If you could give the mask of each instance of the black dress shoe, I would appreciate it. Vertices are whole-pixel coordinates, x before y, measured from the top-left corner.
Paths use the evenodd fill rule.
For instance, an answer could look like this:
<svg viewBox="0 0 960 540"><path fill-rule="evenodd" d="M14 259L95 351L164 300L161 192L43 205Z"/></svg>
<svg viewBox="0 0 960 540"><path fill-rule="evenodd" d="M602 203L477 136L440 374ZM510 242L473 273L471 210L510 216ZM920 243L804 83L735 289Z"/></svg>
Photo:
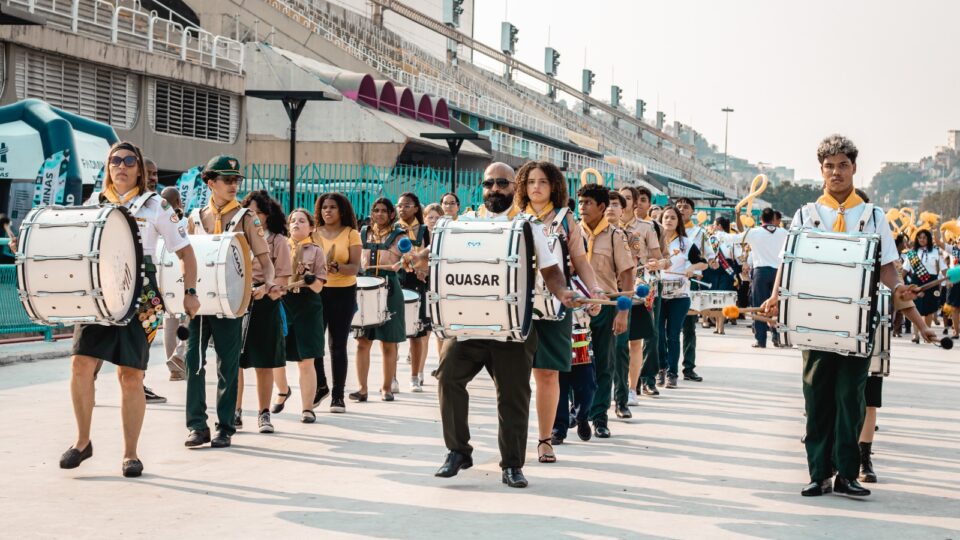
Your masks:
<svg viewBox="0 0 960 540"><path fill-rule="evenodd" d="M551 445L555 446L563 444L564 440L564 437L561 437L558 431L554 429L551 436Z"/></svg>
<svg viewBox="0 0 960 540"><path fill-rule="evenodd" d="M664 369L660 369L656 377L656 386L661 387L665 387L666 374L668 372Z"/></svg>
<svg viewBox="0 0 960 540"><path fill-rule="evenodd" d="M872 493L860 484L858 480L854 479L846 479L838 475L835 479L833 490L837 493L860 497L864 496L868 496Z"/></svg>
<svg viewBox="0 0 960 540"><path fill-rule="evenodd" d="M318 408L322 401L330 394L330 390L327 384L318 387L316 391L313 403L313 408Z"/></svg>
<svg viewBox="0 0 960 540"><path fill-rule="evenodd" d="M697 382L700 382L704 379L693 370L683 370L683 376L684 380L689 380Z"/></svg>
<svg viewBox="0 0 960 540"><path fill-rule="evenodd" d="M656 386L643 383L641 390L642 395L652 396L656 396L660 395L659 391L657 390Z"/></svg>
<svg viewBox="0 0 960 540"><path fill-rule="evenodd" d="M510 487L517 488L524 488L528 486L528 482L522 472L522 469L518 467L509 467L503 469L502 476L502 482Z"/></svg>
<svg viewBox="0 0 960 540"><path fill-rule="evenodd" d="M130 460L124 460L122 467L122 472L123 476L128 478L139 477L141 476L144 468L142 462L138 459L132 459Z"/></svg>
<svg viewBox="0 0 960 540"><path fill-rule="evenodd" d="M618 418L624 419L628 419L632 418L632 414L628 407L624 405L619 405L619 403L616 407L616 414Z"/></svg>
<svg viewBox="0 0 960 540"><path fill-rule="evenodd" d="M209 429L204 429L200 430L191 430L184 444L187 447L196 447L211 441L211 433Z"/></svg>
<svg viewBox="0 0 960 540"><path fill-rule="evenodd" d="M611 433L607 425L606 420L596 420L593 422L594 430L594 434L599 438L611 438Z"/></svg>
<svg viewBox="0 0 960 540"><path fill-rule="evenodd" d="M872 453L872 443L866 443L862 442L859 443L861 462L860 480L865 483L876 483L878 479L873 467L871 455Z"/></svg>
<svg viewBox="0 0 960 540"><path fill-rule="evenodd" d="M755 342L755 343L752 344L751 347L756 348L766 348L766 345L760 344Z"/></svg>
<svg viewBox="0 0 960 540"><path fill-rule="evenodd" d="M801 491L801 495L806 497L815 496L820 496L832 492L831 482L830 478L819 481L813 481L809 484Z"/></svg>
<svg viewBox="0 0 960 540"><path fill-rule="evenodd" d="M577 424L577 434L579 438L583 441L589 441L592 436L592 432L589 424L586 420Z"/></svg>
<svg viewBox="0 0 960 540"><path fill-rule="evenodd" d="M73 447L69 448L60 458L60 468L65 469L72 469L77 467L85 460L91 457L93 453L91 440L83 451L80 451Z"/></svg>
<svg viewBox="0 0 960 540"><path fill-rule="evenodd" d="M461 469L466 470L473 466L472 458L462 453L455 451L450 451L447 455L445 461L434 475L438 477L448 478L457 475Z"/></svg>
<svg viewBox="0 0 960 540"><path fill-rule="evenodd" d="M225 431L218 431L215 437L212 438L211 443L211 448L225 448L231 446L231 435L226 433Z"/></svg>

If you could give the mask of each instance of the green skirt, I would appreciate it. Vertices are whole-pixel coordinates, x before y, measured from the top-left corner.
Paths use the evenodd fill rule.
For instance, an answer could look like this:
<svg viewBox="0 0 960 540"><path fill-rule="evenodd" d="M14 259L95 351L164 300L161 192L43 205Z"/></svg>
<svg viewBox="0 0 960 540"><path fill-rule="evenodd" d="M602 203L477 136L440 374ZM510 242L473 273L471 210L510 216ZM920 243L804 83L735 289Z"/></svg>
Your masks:
<svg viewBox="0 0 960 540"><path fill-rule="evenodd" d="M303 287L299 293L288 293L283 300L287 315L286 360L291 361L311 360L315 358L322 358L324 354L324 337L323 308L321 295Z"/></svg>
<svg viewBox="0 0 960 540"><path fill-rule="evenodd" d="M240 368L268 368L285 367L285 356L281 309L281 301L265 297L254 301L250 310L246 338L240 358Z"/></svg>
<svg viewBox="0 0 960 540"><path fill-rule="evenodd" d="M572 310L568 309L564 318L558 321L538 320L533 320L533 327L536 331L537 343L533 366L535 368L567 372L571 371L572 353Z"/></svg>
<svg viewBox="0 0 960 540"><path fill-rule="evenodd" d="M397 273L380 271L379 276L387 280L388 291L387 306L390 316L389 320L383 325L362 329L355 329L354 336L360 338L388 343L402 343L407 341L405 323L405 305L401 285Z"/></svg>

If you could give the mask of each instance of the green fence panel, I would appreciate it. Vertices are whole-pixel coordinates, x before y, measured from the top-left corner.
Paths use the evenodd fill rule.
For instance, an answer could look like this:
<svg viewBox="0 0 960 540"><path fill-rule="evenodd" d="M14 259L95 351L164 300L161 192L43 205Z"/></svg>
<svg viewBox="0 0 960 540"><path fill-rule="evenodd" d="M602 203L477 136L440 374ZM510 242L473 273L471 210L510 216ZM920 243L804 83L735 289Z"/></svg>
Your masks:
<svg viewBox="0 0 960 540"><path fill-rule="evenodd" d="M42 333L46 341L52 341L52 327L35 324L28 317L19 298L17 286L16 266L12 264L2 264L0 268L0 334L23 333L32 333L37 332Z"/></svg>

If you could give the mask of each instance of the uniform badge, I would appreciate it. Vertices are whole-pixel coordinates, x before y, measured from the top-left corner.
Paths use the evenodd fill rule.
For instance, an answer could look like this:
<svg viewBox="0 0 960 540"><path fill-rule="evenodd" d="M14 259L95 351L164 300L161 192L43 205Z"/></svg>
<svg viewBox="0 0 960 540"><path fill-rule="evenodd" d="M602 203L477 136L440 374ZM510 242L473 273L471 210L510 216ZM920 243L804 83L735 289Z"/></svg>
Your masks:
<svg viewBox="0 0 960 540"><path fill-rule="evenodd" d="M170 208L169 202L166 200L161 198L161 205L162 209L166 210Z"/></svg>
<svg viewBox="0 0 960 540"><path fill-rule="evenodd" d="M170 220L173 223L179 223L179 219L175 213L170 215Z"/></svg>

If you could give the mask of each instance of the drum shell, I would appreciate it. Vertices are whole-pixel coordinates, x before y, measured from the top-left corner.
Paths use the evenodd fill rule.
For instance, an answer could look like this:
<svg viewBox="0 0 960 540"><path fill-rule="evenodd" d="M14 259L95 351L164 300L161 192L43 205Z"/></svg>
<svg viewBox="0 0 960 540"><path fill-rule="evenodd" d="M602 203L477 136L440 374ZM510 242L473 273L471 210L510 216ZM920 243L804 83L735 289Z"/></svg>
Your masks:
<svg viewBox="0 0 960 540"><path fill-rule="evenodd" d="M357 281L356 310L350 327L358 329L369 328L384 325L389 318L388 303L388 283L384 278L373 276L358 276Z"/></svg>
<svg viewBox="0 0 960 540"><path fill-rule="evenodd" d="M21 226L20 247L16 263L20 298L29 317L39 324L88 323L111 325L125 325L137 312L142 289L144 256L137 223L126 208L114 205L65 207L59 206L38 207L29 213Z"/></svg>
<svg viewBox="0 0 960 540"><path fill-rule="evenodd" d="M691 306L690 310L695 312L708 311L719 311L725 306L736 304L737 294L735 291L690 291Z"/></svg>
<svg viewBox="0 0 960 540"><path fill-rule="evenodd" d="M892 325L893 315L892 294L889 288L881 285L879 295L879 323L875 332L874 347L872 352L869 373L873 376L888 376L890 372L890 367L892 336Z"/></svg>
<svg viewBox="0 0 960 540"><path fill-rule="evenodd" d="M404 289L402 291L404 298L405 332L407 337L414 338L421 330L421 325L419 317L421 300L419 294L415 291Z"/></svg>
<svg viewBox="0 0 960 540"><path fill-rule="evenodd" d="M533 294L533 319L538 320L546 320L553 321L564 320L566 313L566 308L548 289L538 267L535 276L535 286ZM564 274L565 281L569 286L570 278L569 250L564 237L557 233L548 235L548 245L555 256L561 263Z"/></svg>
<svg viewBox="0 0 960 540"><path fill-rule="evenodd" d="M197 262L197 282L196 287L200 308L197 315L234 319L242 317L248 310L252 296L252 254L244 236L239 233L223 233L216 235L190 235L189 239ZM157 277L168 312L179 315L183 314L184 285L181 264L176 254L166 250L164 240L160 237L157 251L160 258L157 268Z"/></svg>

